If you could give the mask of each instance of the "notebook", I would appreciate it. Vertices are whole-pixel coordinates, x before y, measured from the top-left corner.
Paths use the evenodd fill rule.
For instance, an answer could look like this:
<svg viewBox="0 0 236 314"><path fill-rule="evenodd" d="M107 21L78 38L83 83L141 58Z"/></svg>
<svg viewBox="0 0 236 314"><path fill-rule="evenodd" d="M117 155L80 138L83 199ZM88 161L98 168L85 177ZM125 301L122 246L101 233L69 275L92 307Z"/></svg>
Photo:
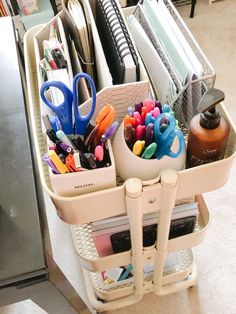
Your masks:
<svg viewBox="0 0 236 314"><path fill-rule="evenodd" d="M140 77L139 68L139 64L137 55L127 29L119 10L119 8L115 0L96 0L96 22L99 34L108 65L111 73L114 85L118 84L134 82L139 81Z"/></svg>

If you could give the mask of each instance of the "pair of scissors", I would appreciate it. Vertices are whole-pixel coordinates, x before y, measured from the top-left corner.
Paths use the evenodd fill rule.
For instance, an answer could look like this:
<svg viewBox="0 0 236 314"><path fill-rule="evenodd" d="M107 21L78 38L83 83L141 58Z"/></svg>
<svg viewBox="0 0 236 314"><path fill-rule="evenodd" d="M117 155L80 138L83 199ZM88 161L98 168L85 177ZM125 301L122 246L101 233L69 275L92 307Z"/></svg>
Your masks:
<svg viewBox="0 0 236 314"><path fill-rule="evenodd" d="M176 127L176 120L174 116L170 113L162 113L155 119L154 126L154 141L155 141L157 145L157 149L155 154L157 159L161 159L164 155L168 156L172 158L177 158L183 151L185 147L185 143L183 134L180 129ZM178 138L179 143L179 147L177 152L175 154L171 149L171 145L172 147L173 142L176 137ZM162 131L162 129L163 119L164 121L168 120L168 124L166 126L164 131Z"/></svg>
<svg viewBox="0 0 236 314"><path fill-rule="evenodd" d="M115 116L115 111L113 106L109 104L107 104L101 109L96 118L96 125L95 127L86 140L87 147L91 147L92 151L94 150L94 149L99 143L103 134L105 133L112 124L114 120Z"/></svg>
<svg viewBox="0 0 236 314"><path fill-rule="evenodd" d="M96 104L96 91L94 83L92 79L88 74L84 73L79 73L74 77L73 82L73 93L62 81L47 81L42 84L40 91L40 95L45 104L54 112L55 112L61 124L63 130L65 134L74 134L85 135L86 133L87 126L94 112ZM78 108L78 84L80 79L83 78L87 79L89 83L92 95L91 109L87 115L81 115ZM57 105L53 104L47 99L45 95L45 91L50 87L54 87L60 90L63 94L64 100L61 104ZM72 106L74 110L74 121L73 123Z"/></svg>

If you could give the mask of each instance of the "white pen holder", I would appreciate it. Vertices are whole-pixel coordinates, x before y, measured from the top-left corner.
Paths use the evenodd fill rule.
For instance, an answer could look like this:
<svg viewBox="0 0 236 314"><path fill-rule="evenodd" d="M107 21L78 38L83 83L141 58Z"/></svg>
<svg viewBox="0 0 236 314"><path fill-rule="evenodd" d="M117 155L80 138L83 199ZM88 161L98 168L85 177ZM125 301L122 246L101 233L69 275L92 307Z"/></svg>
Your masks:
<svg viewBox="0 0 236 314"><path fill-rule="evenodd" d="M129 178L135 177L141 180L146 181L154 179L158 177L162 169L173 169L179 171L184 169L186 160L186 147L183 151L177 158L172 158L168 156L163 156L160 160L156 159L144 159L140 157L135 155L129 148L125 140L124 135L124 126L123 122L118 129L113 142L113 150L115 161L117 171L119 175L123 180L127 180ZM170 149L175 153L179 150L179 142L176 136Z"/></svg>
<svg viewBox="0 0 236 314"><path fill-rule="evenodd" d="M52 186L55 193L61 196L76 196L105 189L117 186L116 185L116 174L115 170L114 159L111 144L109 139L107 143L109 153L110 165L105 167L94 169L77 172L74 172L62 174L54 174L50 168L49 170L49 174Z"/></svg>

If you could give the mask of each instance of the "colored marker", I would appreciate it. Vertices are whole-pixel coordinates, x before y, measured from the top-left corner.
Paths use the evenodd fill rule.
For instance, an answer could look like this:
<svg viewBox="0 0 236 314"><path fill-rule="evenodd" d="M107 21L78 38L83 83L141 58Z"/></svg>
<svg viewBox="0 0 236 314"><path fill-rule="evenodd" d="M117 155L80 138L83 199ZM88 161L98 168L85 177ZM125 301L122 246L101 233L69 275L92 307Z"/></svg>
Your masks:
<svg viewBox="0 0 236 314"><path fill-rule="evenodd" d="M147 146L143 153L141 157L145 159L150 159L155 153L157 148L157 144L154 142L155 143L151 143L148 147Z"/></svg>
<svg viewBox="0 0 236 314"><path fill-rule="evenodd" d="M66 165L63 163L55 152L56 151L50 150L48 153L48 155L51 160L56 167L58 169L59 173L63 174L67 172L69 172L69 171Z"/></svg>
<svg viewBox="0 0 236 314"><path fill-rule="evenodd" d="M146 146L148 146L153 142L154 138L154 125L153 123L149 123L147 127L146 126L145 138L145 142Z"/></svg>
<svg viewBox="0 0 236 314"><path fill-rule="evenodd" d="M161 102L157 101L155 101L155 107L158 107L160 111L161 114L162 112L162 107Z"/></svg>
<svg viewBox="0 0 236 314"><path fill-rule="evenodd" d="M140 140L136 141L133 147L133 153L137 156L141 155L142 152L145 145L145 141L141 141Z"/></svg>
<svg viewBox="0 0 236 314"><path fill-rule="evenodd" d="M135 130L135 139L138 140L143 140L145 136L146 128L146 126L144 125L138 125L136 129Z"/></svg>
<svg viewBox="0 0 236 314"><path fill-rule="evenodd" d="M124 126L126 129L127 124L132 124L130 125L135 126L136 122L134 118L129 116L130 115L126 115L124 119Z"/></svg>
<svg viewBox="0 0 236 314"><path fill-rule="evenodd" d="M62 130L58 130L56 133L57 138L62 141L62 142L66 144L72 148L73 148L71 143L68 138Z"/></svg>
<svg viewBox="0 0 236 314"><path fill-rule="evenodd" d="M134 127L137 127L138 125L142 125L143 122L140 114L138 111L134 111L133 116L134 120L135 118L135 123Z"/></svg>
<svg viewBox="0 0 236 314"><path fill-rule="evenodd" d="M113 122L112 124L106 131L102 136L102 142L106 141L114 135L118 127L118 121Z"/></svg>
<svg viewBox="0 0 236 314"><path fill-rule="evenodd" d="M52 170L55 174L59 174L60 173L50 158L47 153L43 156L43 160L50 166Z"/></svg>
<svg viewBox="0 0 236 314"><path fill-rule="evenodd" d="M124 130L124 137L126 142L128 146L132 146L135 141L135 130L131 124L127 124L126 128Z"/></svg>
<svg viewBox="0 0 236 314"><path fill-rule="evenodd" d="M97 145L95 148L94 154L96 158L98 161L102 161L104 156L104 150L102 146L101 145Z"/></svg>
<svg viewBox="0 0 236 314"><path fill-rule="evenodd" d="M138 111L141 115L141 108L143 107L143 103L141 102L137 103L135 105L135 111Z"/></svg>
<svg viewBox="0 0 236 314"><path fill-rule="evenodd" d="M143 106L147 107L148 111L149 112L154 109L155 105L155 101L151 99L145 99L143 103Z"/></svg>
<svg viewBox="0 0 236 314"><path fill-rule="evenodd" d="M57 136L54 130L52 129L47 129L46 132L47 135L52 142L56 144L60 143L60 141Z"/></svg>

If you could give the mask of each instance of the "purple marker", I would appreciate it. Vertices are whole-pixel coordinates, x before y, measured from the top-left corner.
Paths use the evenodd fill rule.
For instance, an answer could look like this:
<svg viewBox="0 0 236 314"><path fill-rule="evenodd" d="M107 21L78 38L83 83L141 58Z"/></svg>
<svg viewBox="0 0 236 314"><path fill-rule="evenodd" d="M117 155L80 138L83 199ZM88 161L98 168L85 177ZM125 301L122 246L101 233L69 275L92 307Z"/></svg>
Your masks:
<svg viewBox="0 0 236 314"><path fill-rule="evenodd" d="M56 174L59 174L60 173L57 169L53 162L51 160L47 153L45 155L44 153L43 160L51 167L52 171Z"/></svg>
<svg viewBox="0 0 236 314"><path fill-rule="evenodd" d="M143 103L141 102L137 103L135 105L135 111L138 111L141 115L142 106L143 108Z"/></svg>
<svg viewBox="0 0 236 314"><path fill-rule="evenodd" d="M101 138L101 142L105 143L103 142L105 142L114 135L118 127L118 121L116 121L111 124L111 125L102 136Z"/></svg>

